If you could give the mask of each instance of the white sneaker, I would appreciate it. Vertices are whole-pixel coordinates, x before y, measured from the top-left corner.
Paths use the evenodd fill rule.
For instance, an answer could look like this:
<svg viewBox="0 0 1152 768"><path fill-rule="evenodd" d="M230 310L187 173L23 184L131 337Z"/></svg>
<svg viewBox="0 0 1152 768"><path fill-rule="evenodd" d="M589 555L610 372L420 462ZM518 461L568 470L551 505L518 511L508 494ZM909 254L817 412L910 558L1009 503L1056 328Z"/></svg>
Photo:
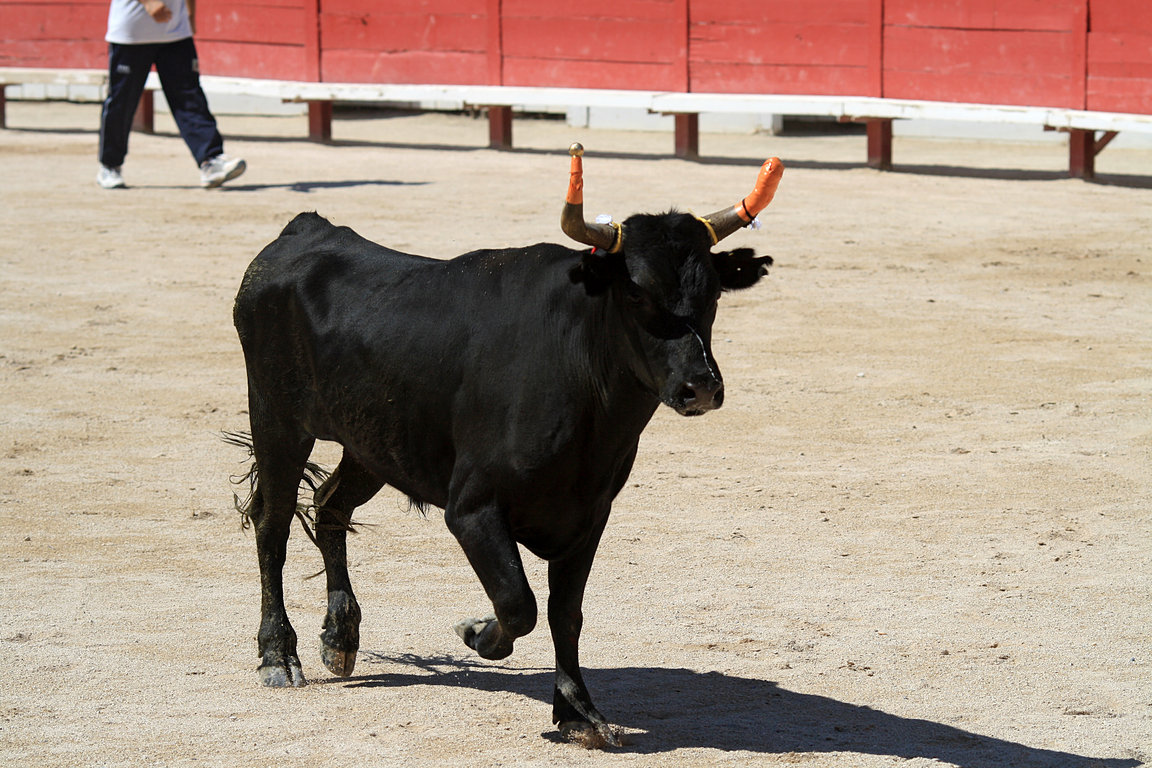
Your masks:
<svg viewBox="0 0 1152 768"><path fill-rule="evenodd" d="M126 184L122 176L120 167L112 168L101 165L100 169L97 175L96 180L99 186L105 189L114 189L125 188Z"/></svg>
<svg viewBox="0 0 1152 768"><path fill-rule="evenodd" d="M203 162L200 167L202 187L213 188L218 187L224 183L241 175L246 169L246 164L244 160L239 158L230 158L226 155L222 154Z"/></svg>

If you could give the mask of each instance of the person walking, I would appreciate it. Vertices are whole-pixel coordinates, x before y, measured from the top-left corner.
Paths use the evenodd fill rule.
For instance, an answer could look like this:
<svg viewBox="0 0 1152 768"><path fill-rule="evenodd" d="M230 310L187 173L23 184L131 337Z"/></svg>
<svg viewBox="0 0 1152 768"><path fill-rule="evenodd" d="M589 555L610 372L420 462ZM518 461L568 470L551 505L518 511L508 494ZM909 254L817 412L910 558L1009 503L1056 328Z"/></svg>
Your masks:
<svg viewBox="0 0 1152 768"><path fill-rule="evenodd" d="M242 174L247 169L244 159L227 157L223 152L223 141L200 84L198 58L193 39L192 0L111 0L106 38L109 45L109 89L101 113L98 184L107 190L126 187L121 171L127 152L133 118L151 68L155 66L167 101L180 133L199 167L202 187L214 188Z"/></svg>

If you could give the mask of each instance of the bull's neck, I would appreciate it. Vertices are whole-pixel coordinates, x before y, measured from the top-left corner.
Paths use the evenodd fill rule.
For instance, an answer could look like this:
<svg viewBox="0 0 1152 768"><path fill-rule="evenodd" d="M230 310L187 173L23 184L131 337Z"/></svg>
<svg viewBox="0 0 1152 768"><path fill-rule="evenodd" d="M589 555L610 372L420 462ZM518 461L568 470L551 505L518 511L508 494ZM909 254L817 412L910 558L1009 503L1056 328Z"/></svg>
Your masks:
<svg viewBox="0 0 1152 768"><path fill-rule="evenodd" d="M622 313L612 291L600 295L585 297L589 304L589 334L586 340L589 361L600 409L611 418L621 420L621 424L637 425L641 430L660 404L659 398L643 385L636 373L636 367L645 365L631 337L635 332Z"/></svg>

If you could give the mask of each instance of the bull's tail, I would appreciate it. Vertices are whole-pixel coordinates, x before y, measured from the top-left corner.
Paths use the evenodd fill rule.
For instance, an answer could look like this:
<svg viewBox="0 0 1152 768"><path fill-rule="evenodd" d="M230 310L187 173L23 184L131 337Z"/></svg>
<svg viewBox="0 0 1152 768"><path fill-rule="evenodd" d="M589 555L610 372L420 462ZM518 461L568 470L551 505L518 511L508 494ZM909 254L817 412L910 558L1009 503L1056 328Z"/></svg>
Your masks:
<svg viewBox="0 0 1152 768"><path fill-rule="evenodd" d="M251 462L247 471L230 477L232 484L243 488L245 494L243 498L237 493L233 493L235 508L241 517L241 527L246 530L252 526L252 515L258 480L258 469L254 457L254 450L251 434L246 432L230 432L226 431L220 434L225 443L245 449ZM330 475L328 470L313 462L307 462L300 484L300 491L309 490L314 499L315 493ZM297 502L295 513L308 537L316 544L314 529L316 524L315 517L316 507L313 503Z"/></svg>

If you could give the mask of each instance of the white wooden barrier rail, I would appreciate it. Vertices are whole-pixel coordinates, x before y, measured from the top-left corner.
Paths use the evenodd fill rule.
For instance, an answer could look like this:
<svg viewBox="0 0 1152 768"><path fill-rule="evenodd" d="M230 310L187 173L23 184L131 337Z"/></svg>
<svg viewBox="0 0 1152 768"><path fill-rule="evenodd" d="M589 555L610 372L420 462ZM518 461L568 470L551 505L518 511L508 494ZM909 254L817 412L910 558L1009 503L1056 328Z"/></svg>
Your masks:
<svg viewBox="0 0 1152 768"><path fill-rule="evenodd" d="M1092 178L1096 154L1120 131L1152 133L1152 115L1098 112L1040 107L1024 107L863 97L660 92L650 91L539 87L402 84L325 83L207 76L200 78L206 92L268 97L309 104L309 137L316 140L330 140L333 102L409 104L435 102L482 108L488 111L490 147L511 149L513 107L528 110L561 106L631 108L675 116L675 155L689 159L699 156L698 115L702 113L733 113L820 116L867 124L869 166L884 169L892 167L892 120L928 119L1040 126L1069 133L1069 171L1075 177ZM108 74L101 70L0 68L0 85L24 84L105 85ZM137 127L151 130L151 94L159 85L154 72L149 78L146 95L137 116ZM4 127L4 97L0 87L0 128Z"/></svg>

